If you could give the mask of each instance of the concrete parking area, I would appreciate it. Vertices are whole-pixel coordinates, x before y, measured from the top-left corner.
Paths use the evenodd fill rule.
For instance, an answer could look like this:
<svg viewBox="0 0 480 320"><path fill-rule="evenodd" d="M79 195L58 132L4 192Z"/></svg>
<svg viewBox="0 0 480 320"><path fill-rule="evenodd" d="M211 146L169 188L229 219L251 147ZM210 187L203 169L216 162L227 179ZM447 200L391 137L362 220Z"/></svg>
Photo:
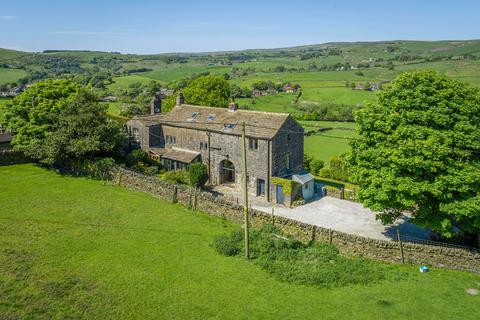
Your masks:
<svg viewBox="0 0 480 320"><path fill-rule="evenodd" d="M408 217L404 217L392 225L384 225L375 219L375 213L361 204L353 202L330 197L327 196L320 199L295 208L288 208L284 206L279 206L273 205L275 215L284 217L311 224L322 227L375 239L390 240L395 233L398 228L401 234L424 239L428 239L430 232L415 225L408 222ZM269 213L271 213L272 208L272 204L260 203L253 201L252 208Z"/></svg>
<svg viewBox="0 0 480 320"><path fill-rule="evenodd" d="M374 239L389 240L395 237L398 229L402 235L423 239L429 239L430 231L419 227L413 224L408 222L408 217L404 216L391 225L383 225L380 221L376 220L376 213L358 203L327 196L295 208L291 208L281 205L266 202L265 197L256 197L250 194L249 199L250 206L254 209L268 213L271 213L273 206L275 215L284 217L310 224L343 232L362 236ZM226 186L214 186L211 191L216 193L238 203L243 203L243 197L240 191L234 189Z"/></svg>

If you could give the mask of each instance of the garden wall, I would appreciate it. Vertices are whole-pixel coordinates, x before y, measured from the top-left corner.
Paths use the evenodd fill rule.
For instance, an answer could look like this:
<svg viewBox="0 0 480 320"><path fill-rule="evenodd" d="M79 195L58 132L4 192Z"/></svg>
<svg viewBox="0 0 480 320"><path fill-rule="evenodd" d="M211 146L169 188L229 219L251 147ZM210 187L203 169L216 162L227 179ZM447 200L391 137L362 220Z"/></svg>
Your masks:
<svg viewBox="0 0 480 320"><path fill-rule="evenodd" d="M8 165L21 164L33 162L34 161L26 157L23 153L15 151L9 150L0 150L0 165Z"/></svg>
<svg viewBox="0 0 480 320"><path fill-rule="evenodd" d="M372 259L398 263L402 263L402 258L399 243L395 241L376 240L319 227L278 216L273 217L269 214L255 210L250 210L250 222L253 227L259 227L263 225L272 223L286 233L291 235L300 240L307 241L314 240L334 243L342 254L354 256L364 256ZM243 207L224 198L205 191L196 191L186 186L177 186L153 176L148 176L122 168L116 168L113 174L113 181L119 185L135 190L145 192L169 201L177 202L212 215L239 223L243 223ZM434 266L480 272L480 251L475 249L457 248L420 244L409 243L403 242L403 250L405 262L415 264L429 264Z"/></svg>

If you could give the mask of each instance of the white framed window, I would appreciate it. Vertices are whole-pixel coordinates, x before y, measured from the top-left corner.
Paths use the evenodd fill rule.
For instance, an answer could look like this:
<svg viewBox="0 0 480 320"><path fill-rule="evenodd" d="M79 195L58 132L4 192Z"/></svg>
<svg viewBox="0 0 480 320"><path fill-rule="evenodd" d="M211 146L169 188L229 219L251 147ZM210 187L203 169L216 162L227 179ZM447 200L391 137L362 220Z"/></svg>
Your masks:
<svg viewBox="0 0 480 320"><path fill-rule="evenodd" d="M134 141L138 142L139 140L139 129L134 127L132 131L132 136L134 140Z"/></svg>

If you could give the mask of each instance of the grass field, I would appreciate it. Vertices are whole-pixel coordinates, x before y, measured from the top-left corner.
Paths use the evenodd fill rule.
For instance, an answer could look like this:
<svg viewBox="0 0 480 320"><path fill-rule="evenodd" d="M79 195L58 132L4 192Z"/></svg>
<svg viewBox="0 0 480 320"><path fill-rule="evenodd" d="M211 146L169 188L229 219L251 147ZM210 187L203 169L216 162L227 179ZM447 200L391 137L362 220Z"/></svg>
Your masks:
<svg viewBox="0 0 480 320"><path fill-rule="evenodd" d="M254 98L240 98L235 100L241 108L245 108L253 110L270 112L274 112L291 113L298 112L298 110L292 103L293 98L294 100L294 95L285 93L281 93L273 96L262 96Z"/></svg>
<svg viewBox="0 0 480 320"><path fill-rule="evenodd" d="M109 319L350 319L478 319L479 296L470 296L464 290L479 287L480 275L462 272L433 269L429 273L420 274L415 266L397 266L398 270L406 273L406 280L388 281L366 286L354 286L326 289L283 283L269 276L257 266L239 257L229 258L216 254L210 244L215 235L227 232L233 228L233 224L146 195L89 179L68 177L31 165L17 165L0 167L0 264L0 318L39 319L66 318Z"/></svg>
<svg viewBox="0 0 480 320"><path fill-rule="evenodd" d="M330 130L310 136L305 137L304 142L304 149L306 153L325 162L325 166L328 167L330 159L334 156L340 155L349 149L349 139L355 138L358 134L352 130L338 129L340 128Z"/></svg>
<svg viewBox="0 0 480 320"><path fill-rule="evenodd" d="M319 128L344 128L355 129L355 123L353 122L332 121L331 121L298 121L306 130L304 131L309 131L306 129Z"/></svg>
<svg viewBox="0 0 480 320"><path fill-rule="evenodd" d="M18 81L19 79L24 77L27 75L25 71L20 69L0 68L0 84L5 84Z"/></svg>
<svg viewBox="0 0 480 320"><path fill-rule="evenodd" d="M145 77L144 76L135 74L136 75L132 75L121 77L115 77L113 83L108 85L107 88L110 90L114 91L118 89L124 89L128 87L131 83L141 83L142 85L146 85L152 81L152 79Z"/></svg>

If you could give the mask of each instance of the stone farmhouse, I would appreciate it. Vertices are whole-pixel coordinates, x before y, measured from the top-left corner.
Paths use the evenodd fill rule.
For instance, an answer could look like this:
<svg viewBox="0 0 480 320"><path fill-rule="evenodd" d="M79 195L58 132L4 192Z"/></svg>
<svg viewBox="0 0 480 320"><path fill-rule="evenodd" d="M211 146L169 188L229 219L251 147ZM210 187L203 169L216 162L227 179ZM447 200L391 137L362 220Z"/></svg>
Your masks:
<svg viewBox="0 0 480 320"><path fill-rule="evenodd" d="M201 161L208 167L210 185L222 185L241 190L243 178L242 135L242 123L246 124L248 176L249 194L279 203L291 203L294 195L284 193L284 185L272 183L273 178L282 178L291 179L296 174L304 178L296 181L305 181L305 175L302 171L303 163L304 130L289 114L252 111L239 109L235 103L231 103L229 108L218 108L185 104L181 93L177 98L175 107L168 113L161 113L161 94L157 94L152 101L150 115L137 116L126 122L126 128L131 138L132 147L137 147L148 151L150 156L161 161L166 170L175 170L185 168L192 162ZM300 184L303 188L313 188L313 177ZM313 194L313 190L303 190L306 196ZM297 193L303 192L301 188Z"/></svg>

